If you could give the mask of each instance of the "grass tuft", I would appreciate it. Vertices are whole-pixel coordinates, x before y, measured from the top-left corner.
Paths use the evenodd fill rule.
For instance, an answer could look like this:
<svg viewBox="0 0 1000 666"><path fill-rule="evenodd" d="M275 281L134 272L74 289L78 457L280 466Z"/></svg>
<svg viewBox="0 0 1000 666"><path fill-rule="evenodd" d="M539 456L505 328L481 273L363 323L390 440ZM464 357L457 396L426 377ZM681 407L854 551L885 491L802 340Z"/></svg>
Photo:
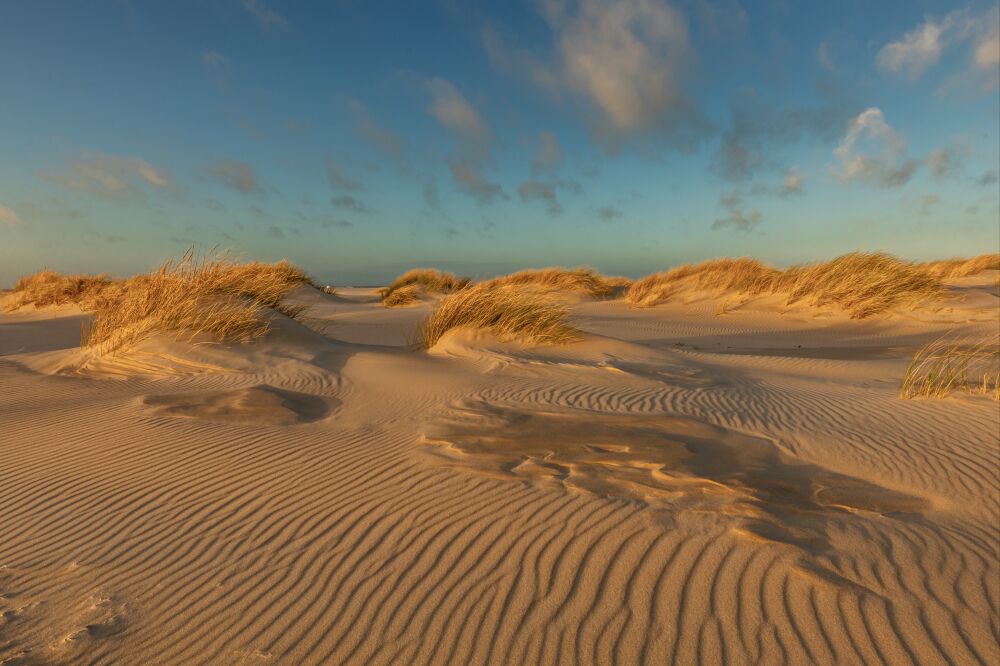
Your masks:
<svg viewBox="0 0 1000 666"><path fill-rule="evenodd" d="M290 305L284 299L292 289L303 284L312 284L311 279L299 268L285 261L270 264L258 262L239 263L224 257L199 258L191 250L179 260L167 262L154 272L135 276L106 289L97 303L91 325L82 332L82 345L103 354L123 350L154 334L172 333L175 339L190 339L207 334L224 341L247 341L258 337L270 330L266 311L274 310L292 318L300 317L306 307Z"/></svg>
<svg viewBox="0 0 1000 666"><path fill-rule="evenodd" d="M987 394L993 399L1000 401L1000 345L980 342L976 343L960 340L941 338L926 345L917 352L906 371L899 392L900 398L906 399L919 398L943 398L957 391Z"/></svg>
<svg viewBox="0 0 1000 666"><path fill-rule="evenodd" d="M960 278L975 275L987 270L1000 270L1000 254L984 254L971 258L956 258L926 262L919 265L931 274L944 279L953 278Z"/></svg>
<svg viewBox="0 0 1000 666"><path fill-rule="evenodd" d="M6 304L6 309L12 311L30 305L37 307L74 304L85 310L91 310L102 294L113 282L106 275L64 275L48 269L19 278L12 291L13 298Z"/></svg>
<svg viewBox="0 0 1000 666"><path fill-rule="evenodd" d="M546 294L527 292L512 285L490 286L483 284L460 291L446 297L437 308L424 322L419 332L419 343L425 348L432 348L446 332L458 328L467 328L488 331L501 338L514 339L535 344L556 344L567 343L578 339L578 332L567 323L568 311Z"/></svg>
<svg viewBox="0 0 1000 666"><path fill-rule="evenodd" d="M426 294L441 293L450 293L466 288L470 282L470 278L464 277L458 277L454 274L429 268L417 268L408 271L398 277L389 285L379 291L384 305L390 307L408 304L420 299Z"/></svg>
<svg viewBox="0 0 1000 666"><path fill-rule="evenodd" d="M916 305L928 303L944 296L945 289L940 279L917 264L902 261L884 253L862 253L856 252L843 255L830 261L794 266L782 271L748 258L711 260L697 264L681 266L666 272L652 275L635 282L626 294L627 300L636 306L647 307L668 301L683 290L707 291L716 294L735 293L749 296L776 294L785 296L787 304L806 301L815 306L833 305L847 312L852 318L859 319L879 313L898 305Z"/></svg>
<svg viewBox="0 0 1000 666"><path fill-rule="evenodd" d="M620 277L607 277L590 268L581 267L573 269L553 268L526 270L495 278L481 284L489 288L513 286L529 286L548 291L571 291L582 292L594 298L605 298L613 295L632 284L629 279Z"/></svg>

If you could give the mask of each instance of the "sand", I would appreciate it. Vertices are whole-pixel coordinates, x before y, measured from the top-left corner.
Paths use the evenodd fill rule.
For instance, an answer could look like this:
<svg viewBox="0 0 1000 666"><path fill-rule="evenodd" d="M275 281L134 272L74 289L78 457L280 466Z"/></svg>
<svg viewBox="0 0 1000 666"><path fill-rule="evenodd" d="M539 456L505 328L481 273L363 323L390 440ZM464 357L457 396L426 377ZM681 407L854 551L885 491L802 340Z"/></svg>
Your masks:
<svg viewBox="0 0 1000 666"><path fill-rule="evenodd" d="M93 359L77 349L82 313L71 308L0 314L0 662L169 664L448 663L464 664L719 663L1000 663L1000 406L982 395L902 401L896 393L912 352L943 333L988 336L1000 331L1000 307L994 272L954 283L954 298L941 309L858 320L764 301L726 305L710 299L633 310L620 301L573 301L573 322L587 334L579 344L535 348L465 331L451 333L429 353L409 348L412 329L432 305L385 310L367 290L344 290L335 297L304 289L297 297L311 306L308 327L278 318L270 335L251 345L183 344L155 338L124 357Z"/></svg>

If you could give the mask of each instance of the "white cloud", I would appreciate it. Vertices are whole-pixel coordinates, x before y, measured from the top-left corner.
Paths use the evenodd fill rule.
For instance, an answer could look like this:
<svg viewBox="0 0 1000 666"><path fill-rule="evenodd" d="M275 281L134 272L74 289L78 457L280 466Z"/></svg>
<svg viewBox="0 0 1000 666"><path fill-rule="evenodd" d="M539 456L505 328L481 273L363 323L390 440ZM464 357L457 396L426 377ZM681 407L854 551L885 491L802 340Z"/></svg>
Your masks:
<svg viewBox="0 0 1000 666"><path fill-rule="evenodd" d="M546 61L521 50L507 48L494 30L484 32L484 45L495 67L516 73L525 73L533 82L557 96L567 92L588 101L598 113L600 131L611 136L620 136L656 129L680 130L682 125L700 126L701 121L682 92L683 72L692 58L686 21L680 12L668 4L651 0L620 0L614 3L595 0L544 0L541 4L542 13L553 34L553 57Z"/></svg>
<svg viewBox="0 0 1000 666"><path fill-rule="evenodd" d="M919 79L928 68L939 62L945 50L958 44L970 44L969 68L964 77L960 76L958 83L964 78L968 84L972 77L988 76L982 87L988 90L996 87L999 76L997 70L1000 65L1000 9L996 6L981 15L975 17L968 8L956 10L939 19L930 17L897 40L886 44L876 55L876 65L881 71L906 77L913 81Z"/></svg>
<svg viewBox="0 0 1000 666"><path fill-rule="evenodd" d="M287 19L279 13L267 7L264 0L242 0L242 4L245 10L249 12L254 18L263 32L282 31L288 30L289 26Z"/></svg>
<svg viewBox="0 0 1000 666"><path fill-rule="evenodd" d="M80 159L71 162L69 171L42 173L41 177L75 191L114 200L122 200L134 197L144 197L143 185L159 191L176 191L177 187L166 171L138 158L92 153L84 153Z"/></svg>
<svg viewBox="0 0 1000 666"><path fill-rule="evenodd" d="M883 187L899 187L909 180L917 166L917 161L906 157L906 141L885 120L880 109L873 107L864 111L851 121L847 131L834 152L840 163L840 169L836 172L841 181L846 182L856 180Z"/></svg>
<svg viewBox="0 0 1000 666"><path fill-rule="evenodd" d="M950 20L946 19L940 23L928 18L924 23L907 33L899 40L885 45L877 54L876 65L880 70L895 74L902 74L913 80L918 79L928 67L938 62L944 47L944 32Z"/></svg>
<svg viewBox="0 0 1000 666"><path fill-rule="evenodd" d="M14 210L0 203L0 226L13 227L19 226L24 223Z"/></svg>

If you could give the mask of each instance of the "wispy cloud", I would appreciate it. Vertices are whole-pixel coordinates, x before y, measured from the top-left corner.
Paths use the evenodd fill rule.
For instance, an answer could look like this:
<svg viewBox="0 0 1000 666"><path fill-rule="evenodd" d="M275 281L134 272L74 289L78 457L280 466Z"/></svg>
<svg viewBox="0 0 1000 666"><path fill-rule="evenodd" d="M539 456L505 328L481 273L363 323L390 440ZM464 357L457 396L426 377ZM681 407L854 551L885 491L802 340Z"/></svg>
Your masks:
<svg viewBox="0 0 1000 666"><path fill-rule="evenodd" d="M530 202L541 201L546 203L546 209L549 215L557 215L562 212L562 208L558 201L555 190L552 185L541 181L531 180L522 183L518 188L518 193L522 202Z"/></svg>
<svg viewBox="0 0 1000 666"><path fill-rule="evenodd" d="M366 142L375 150L398 164L402 164L404 160L405 145L403 139L397 134L375 122L365 105L357 99L347 97L347 106L356 118L359 133Z"/></svg>
<svg viewBox="0 0 1000 666"><path fill-rule="evenodd" d="M729 125L723 133L718 149L712 159L711 170L722 178L732 181L744 181L752 179L760 170L780 170L782 166L773 155L776 150L806 139L833 140L840 134L845 124L859 111L846 97L831 91L824 91L820 105L782 108L776 106L751 88L735 94L730 102Z"/></svg>
<svg viewBox="0 0 1000 666"><path fill-rule="evenodd" d="M725 217L717 218L712 225L712 229L717 230L729 227L737 231L748 232L752 230L760 223L762 216L758 210L754 209L747 210L744 206L743 195L738 191L722 192L719 199L719 203L726 211Z"/></svg>
<svg viewBox="0 0 1000 666"><path fill-rule="evenodd" d="M254 169L246 162L235 160L226 160L207 167L209 174L224 185L245 194L258 193L262 191L258 183Z"/></svg>
<svg viewBox="0 0 1000 666"><path fill-rule="evenodd" d="M991 169L985 172L976 180L976 184L981 187L987 187L996 184L998 180L997 170Z"/></svg>
<svg viewBox="0 0 1000 666"><path fill-rule="evenodd" d="M879 108L873 107L864 111L851 121L847 131L834 152L840 163L840 169L834 172L842 182L858 181L886 188L898 187L908 182L918 165L917 161L906 157L906 141L885 120Z"/></svg>
<svg viewBox="0 0 1000 666"><path fill-rule="evenodd" d="M600 208L597 212L600 219L607 222L622 217L623 214L621 210L613 206L605 206Z"/></svg>
<svg viewBox="0 0 1000 666"><path fill-rule="evenodd" d="M242 5L247 12L249 12L256 21L262 32L282 32L289 30L289 24L286 18L279 13L266 6L264 0L242 0Z"/></svg>
<svg viewBox="0 0 1000 666"><path fill-rule="evenodd" d="M347 191L359 191L364 189L362 185L348 174L345 168L332 157L326 158L326 167L329 183L334 190Z"/></svg>
<svg viewBox="0 0 1000 666"><path fill-rule="evenodd" d="M782 185L778 193L782 197L787 197L802 194L804 190L805 177L797 168L793 167L786 172L782 182Z"/></svg>
<svg viewBox="0 0 1000 666"><path fill-rule="evenodd" d="M363 202L350 195L342 195L331 198L331 204L335 207L346 209L361 213L368 212Z"/></svg>
<svg viewBox="0 0 1000 666"><path fill-rule="evenodd" d="M505 197L503 190L499 184L487 180L480 170L479 165L470 163L464 163L460 161L448 161L449 168L455 181L463 191L481 203L486 204L492 203L495 199Z"/></svg>
<svg viewBox="0 0 1000 666"><path fill-rule="evenodd" d="M207 74L214 84L221 87L228 85L231 69L231 60L226 56L216 51L207 51L202 54L201 60Z"/></svg>
<svg viewBox="0 0 1000 666"><path fill-rule="evenodd" d="M532 163L532 173L537 174L546 171L553 170L561 164L563 157L561 148L557 137L552 132L544 131L538 135L538 145Z"/></svg>
<svg viewBox="0 0 1000 666"><path fill-rule="evenodd" d="M166 171L139 158L93 153L84 153L80 158L71 162L68 171L45 172L38 174L44 179L77 192L88 194L111 200L125 200L131 198L145 198L145 189L167 192L177 192L177 187Z"/></svg>
<svg viewBox="0 0 1000 666"><path fill-rule="evenodd" d="M457 141L457 154L447 161L454 180L461 190L482 204L492 203L496 198L506 196L499 184L489 181L484 173L485 164L490 160L490 132L485 121L476 109L452 83L441 78L435 78L426 82L426 88L431 97L427 112L455 136Z"/></svg>
<svg viewBox="0 0 1000 666"><path fill-rule="evenodd" d="M10 228L23 225L23 221L13 209L2 204L0 204L0 226L1 226Z"/></svg>
<svg viewBox="0 0 1000 666"><path fill-rule="evenodd" d="M426 83L427 90L431 97L431 103L427 111L437 119L442 126L454 132L468 142L473 143L481 143L487 141L489 136L486 124L478 112L459 90L450 82L437 76Z"/></svg>

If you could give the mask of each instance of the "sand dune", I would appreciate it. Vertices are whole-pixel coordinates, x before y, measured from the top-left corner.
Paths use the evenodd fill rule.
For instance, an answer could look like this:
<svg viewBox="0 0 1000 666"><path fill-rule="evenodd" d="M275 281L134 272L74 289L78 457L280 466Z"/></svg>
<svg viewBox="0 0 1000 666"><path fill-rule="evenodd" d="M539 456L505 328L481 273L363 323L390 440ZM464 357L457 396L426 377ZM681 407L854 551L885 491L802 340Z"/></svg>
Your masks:
<svg viewBox="0 0 1000 666"><path fill-rule="evenodd" d="M303 291L296 298L311 306L305 324L278 319L269 336L251 345L191 344L150 339L133 354L95 359L79 349L80 311L61 309L0 315L0 655L4 663L566 663L998 663L1000 626L1000 409L986 396L958 395L942 400L899 400L899 381L914 350L944 333L995 336L1000 315L994 273L953 282L953 299L935 310L855 320L834 312L785 311L765 298L720 314L718 301L676 302L637 310L618 300L573 302L570 316L585 338L569 346L533 347L454 330L428 353L409 347L412 329L432 308L429 303L387 310L367 290Z"/></svg>

